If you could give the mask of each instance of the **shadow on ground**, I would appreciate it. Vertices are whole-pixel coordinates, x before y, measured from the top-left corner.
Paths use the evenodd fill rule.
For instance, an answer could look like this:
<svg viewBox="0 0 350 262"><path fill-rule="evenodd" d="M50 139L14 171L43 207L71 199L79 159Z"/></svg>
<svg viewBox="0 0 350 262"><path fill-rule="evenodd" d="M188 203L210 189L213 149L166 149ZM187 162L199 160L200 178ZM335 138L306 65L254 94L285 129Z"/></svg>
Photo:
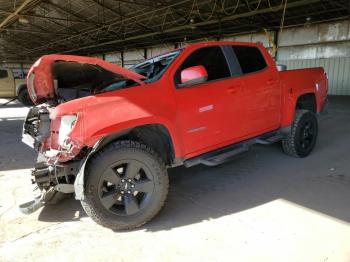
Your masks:
<svg viewBox="0 0 350 262"><path fill-rule="evenodd" d="M0 171L9 170L30 168L33 167L36 156L37 155L35 151L21 141L22 137L22 130L24 118L26 114L27 109L20 106L18 108L11 104L0 108ZM5 110L10 111L10 114L5 113L4 114Z"/></svg>
<svg viewBox="0 0 350 262"><path fill-rule="evenodd" d="M328 115L321 116L319 140L314 151L309 157L302 159L293 158L283 154L279 143L269 147L261 146L255 146L252 150L230 162L217 167L196 166L188 169L180 167L169 170L171 185L167 202L158 216L142 228L148 231L166 230L228 215L255 207L281 198L330 216L350 223L350 211L349 207L350 191L350 163L349 159L350 137L350 98L334 98ZM79 202L71 198L55 206L48 206L43 208L38 219L44 221L75 221L78 213L80 217L86 216Z"/></svg>

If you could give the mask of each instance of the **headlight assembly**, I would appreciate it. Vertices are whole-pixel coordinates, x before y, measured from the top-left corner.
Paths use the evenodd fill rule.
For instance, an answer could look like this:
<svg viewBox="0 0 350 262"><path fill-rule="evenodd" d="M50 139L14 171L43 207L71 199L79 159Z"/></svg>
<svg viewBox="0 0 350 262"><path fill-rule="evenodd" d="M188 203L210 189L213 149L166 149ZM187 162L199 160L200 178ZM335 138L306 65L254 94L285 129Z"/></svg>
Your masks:
<svg viewBox="0 0 350 262"><path fill-rule="evenodd" d="M75 115L66 115L61 117L61 122L59 132L58 142L60 146L65 146L65 141L73 129L75 125L77 120L77 116Z"/></svg>

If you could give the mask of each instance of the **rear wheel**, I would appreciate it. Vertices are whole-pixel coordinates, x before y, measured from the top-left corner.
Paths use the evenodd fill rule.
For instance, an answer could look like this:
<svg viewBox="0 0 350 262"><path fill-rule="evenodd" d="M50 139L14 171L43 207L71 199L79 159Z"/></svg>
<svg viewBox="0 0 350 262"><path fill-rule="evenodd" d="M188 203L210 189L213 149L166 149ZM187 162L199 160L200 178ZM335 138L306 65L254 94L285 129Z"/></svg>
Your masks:
<svg viewBox="0 0 350 262"><path fill-rule="evenodd" d="M81 202L83 207L86 212L94 221L103 226L116 230L130 229L138 227L149 221L159 212L165 201L168 191L168 187L169 183L166 169L164 164L158 155L150 148L140 143L132 141L119 141L105 147L92 158L87 167L84 198Z"/></svg>
<svg viewBox="0 0 350 262"><path fill-rule="evenodd" d="M313 149L316 143L318 132L318 126L317 119L314 113L310 111L306 110L297 110L295 115L295 119L292 125L290 133L282 140L282 144L284 152L289 155L296 157L305 157L309 155Z"/></svg>
<svg viewBox="0 0 350 262"><path fill-rule="evenodd" d="M18 96L18 100L24 105L29 106L33 105L33 103L29 96L29 94L27 88L23 88L19 91Z"/></svg>

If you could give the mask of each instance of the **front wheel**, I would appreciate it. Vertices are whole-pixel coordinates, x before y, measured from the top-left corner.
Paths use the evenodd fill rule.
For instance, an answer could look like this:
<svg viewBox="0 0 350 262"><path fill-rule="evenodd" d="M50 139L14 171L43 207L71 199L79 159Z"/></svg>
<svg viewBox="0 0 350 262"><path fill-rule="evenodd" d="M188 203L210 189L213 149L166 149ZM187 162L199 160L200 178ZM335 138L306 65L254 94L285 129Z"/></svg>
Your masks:
<svg viewBox="0 0 350 262"><path fill-rule="evenodd" d="M165 201L168 191L169 182L166 168L160 157L150 148L143 144L132 141L126 140L115 142L107 146L95 155L87 165L84 198L81 202L83 207L86 212L94 221L103 226L116 230L132 229L141 226L153 218L161 209Z"/></svg>
<svg viewBox="0 0 350 262"><path fill-rule="evenodd" d="M282 140L282 144L284 152L289 155L296 157L305 157L309 155L315 146L318 134L318 126L317 119L314 113L310 111L306 110L297 110L295 115L295 119L292 125L290 133Z"/></svg>

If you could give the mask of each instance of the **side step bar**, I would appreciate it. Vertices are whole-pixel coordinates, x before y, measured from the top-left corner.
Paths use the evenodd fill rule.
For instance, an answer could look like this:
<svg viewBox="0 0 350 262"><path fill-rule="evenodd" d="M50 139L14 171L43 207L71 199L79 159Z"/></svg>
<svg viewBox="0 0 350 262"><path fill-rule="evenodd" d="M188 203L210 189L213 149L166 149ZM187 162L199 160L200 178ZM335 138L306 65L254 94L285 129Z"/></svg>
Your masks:
<svg viewBox="0 0 350 262"><path fill-rule="evenodd" d="M252 145L257 144L269 145L279 141L284 137L280 131L275 131L266 134L231 145L193 158L184 161L184 164L187 168L195 165L202 164L209 166L216 166L230 160L235 156L244 152L247 152Z"/></svg>

